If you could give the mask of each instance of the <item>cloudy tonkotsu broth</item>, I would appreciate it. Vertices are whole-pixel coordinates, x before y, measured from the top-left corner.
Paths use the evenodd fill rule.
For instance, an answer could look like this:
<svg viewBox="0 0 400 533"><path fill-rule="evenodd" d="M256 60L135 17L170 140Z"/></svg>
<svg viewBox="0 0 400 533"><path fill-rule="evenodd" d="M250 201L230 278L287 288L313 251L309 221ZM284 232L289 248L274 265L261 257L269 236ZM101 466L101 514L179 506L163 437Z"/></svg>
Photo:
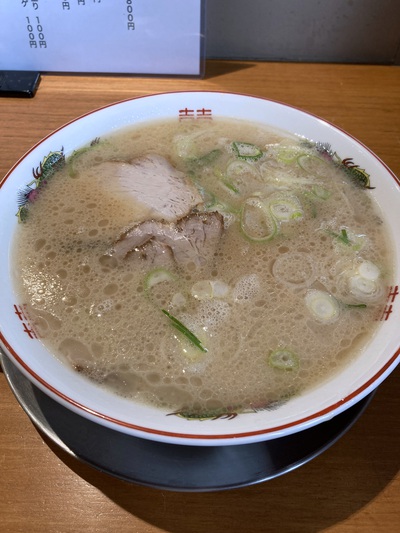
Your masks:
<svg viewBox="0 0 400 533"><path fill-rule="evenodd" d="M72 155L41 190L16 234L15 259L17 287L38 333L56 355L79 372L122 395L168 409L198 416L262 408L290 397L334 374L365 345L378 325L391 275L390 248L379 212L373 201L364 175L344 166L329 147L313 144L244 122L215 119L162 122L118 133ZM182 182L192 205L187 213L173 213L170 219L146 206L141 190L131 193L130 173L161 167L173 176L174 183ZM191 239L192 224L214 232L206 236L204 253L198 263L191 245L179 255L174 239ZM149 193L164 198L160 184Z"/></svg>

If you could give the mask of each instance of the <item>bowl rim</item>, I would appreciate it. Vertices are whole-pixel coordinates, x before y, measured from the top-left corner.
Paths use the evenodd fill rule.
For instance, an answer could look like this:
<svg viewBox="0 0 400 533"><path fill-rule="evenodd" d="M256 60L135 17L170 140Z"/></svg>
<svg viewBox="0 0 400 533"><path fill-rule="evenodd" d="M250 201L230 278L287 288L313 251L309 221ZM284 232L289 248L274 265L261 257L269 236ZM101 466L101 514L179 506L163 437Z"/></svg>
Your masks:
<svg viewBox="0 0 400 533"><path fill-rule="evenodd" d="M14 349L0 329L0 343L6 352L28 378L41 388L44 392L74 411L95 421L116 427L121 431L127 432L151 439L169 442L176 440L180 443L199 445L200 444L235 443L240 444L245 442L273 438L303 430L333 417L361 400L379 385L394 369L400 361L400 345L394 353L376 373L360 386L336 402L307 416L299 417L292 421L271 427L239 432L230 432L207 434L192 432L171 431L148 427L114 418L83 404L60 391L35 372ZM47 140L68 126L77 122L84 118L117 106L142 99L148 99L180 94L227 95L262 101L284 107L317 120L340 132L360 146L372 156L391 176L397 185L400 185L399 179L377 155L360 141L346 131L327 120L295 106L264 97L245 93L214 90L210 91L196 90L187 91L181 90L142 95L113 102L87 112L67 122L48 134L31 147L11 168L0 182L0 190L20 163Z"/></svg>

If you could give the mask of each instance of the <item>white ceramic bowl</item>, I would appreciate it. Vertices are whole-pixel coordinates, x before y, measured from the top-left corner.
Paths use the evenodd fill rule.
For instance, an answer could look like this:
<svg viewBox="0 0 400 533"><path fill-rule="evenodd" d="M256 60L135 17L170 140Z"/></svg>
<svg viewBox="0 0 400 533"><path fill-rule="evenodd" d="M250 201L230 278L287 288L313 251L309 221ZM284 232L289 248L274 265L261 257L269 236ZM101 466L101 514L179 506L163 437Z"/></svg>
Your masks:
<svg viewBox="0 0 400 533"><path fill-rule="evenodd" d="M1 215L0 242L2 260L0 265L1 293L0 320L0 341L5 352L24 374L37 386L54 399L77 413L107 427L139 437L178 444L197 445L222 445L241 444L281 437L303 430L327 420L353 405L375 389L396 366L400 358L400 294L400 239L393 236L395 261L395 282L388 292L386 312L379 325L379 329L362 354L332 379L288 402L276 410L249 413L213 420L188 420L175 416L167 416L163 411L137 404L105 391L61 363L36 339L29 336L29 323L23 313L22 303L17 300L11 281L10 248L18 221L16 216L17 194L32 178L32 169L36 169L49 153L63 149L66 157L79 147L128 125L143 123L153 119L191 117L195 120L221 116L244 119L276 127L313 140L328 143L343 158L352 158L354 162L369 173L375 187L371 192L380 206L391 228L400 229L400 186L398 180L381 160L353 137L324 120L286 105L261 98L220 92L177 92L137 98L111 105L74 120L42 140L20 159L1 182L0 197L0 211Z"/></svg>

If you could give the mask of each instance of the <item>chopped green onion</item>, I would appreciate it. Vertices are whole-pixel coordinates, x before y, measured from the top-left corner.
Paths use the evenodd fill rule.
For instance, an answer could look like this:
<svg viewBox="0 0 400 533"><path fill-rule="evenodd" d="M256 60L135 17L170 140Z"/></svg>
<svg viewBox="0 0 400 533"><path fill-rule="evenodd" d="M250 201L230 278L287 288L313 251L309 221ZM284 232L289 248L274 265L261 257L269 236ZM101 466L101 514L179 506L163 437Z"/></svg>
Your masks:
<svg viewBox="0 0 400 533"><path fill-rule="evenodd" d="M296 354L286 348L282 348L274 351L269 355L268 361L271 367L281 370L290 371L296 370L299 366L299 360Z"/></svg>
<svg viewBox="0 0 400 533"><path fill-rule="evenodd" d="M277 220L281 222L289 222L287 221L298 219L303 217L304 213L300 202L296 196L279 195L273 197L268 203L272 216Z"/></svg>
<svg viewBox="0 0 400 533"><path fill-rule="evenodd" d="M193 180L196 187L200 193L203 199L204 203L204 207L207 209L211 208L217 203L215 195L210 191L204 188L197 180Z"/></svg>
<svg viewBox="0 0 400 533"><path fill-rule="evenodd" d="M291 189L303 189L303 186L313 185L317 179L313 176L308 176L306 175L302 176L297 173L288 172L285 168L275 167L271 165L268 161L265 161L260 164L260 173L263 180L280 188Z"/></svg>
<svg viewBox="0 0 400 533"><path fill-rule="evenodd" d="M271 216L269 208L257 197L249 197L246 200L242 208L240 222L241 228L245 236L252 241L263 242L270 240L277 234L278 228L275 218Z"/></svg>
<svg viewBox="0 0 400 533"><path fill-rule="evenodd" d="M169 271L163 268L158 268L153 270L148 273L144 280L144 287L146 291L150 289L157 284L167 281L173 281L177 278Z"/></svg>
<svg viewBox="0 0 400 533"><path fill-rule="evenodd" d="M202 351L206 353L208 350L204 347L199 339L181 322L164 309L160 310L170 319L172 326L182 333L189 341Z"/></svg>
<svg viewBox="0 0 400 533"><path fill-rule="evenodd" d="M223 298L228 295L230 289L228 285L222 281L218 280L200 280L193 284L191 289L191 293L193 297L199 300L204 300L216 298Z"/></svg>
<svg viewBox="0 0 400 533"><path fill-rule="evenodd" d="M209 164L213 163L221 154L222 153L220 149L215 149L205 154L197 159L197 162L202 165Z"/></svg>
<svg viewBox="0 0 400 533"><path fill-rule="evenodd" d="M70 177L74 177L77 175L77 171L75 167L76 160L82 155L92 149L93 147L98 146L99 142L99 138L96 138L92 143L87 146L82 147L77 150L74 150L67 160L67 166L68 174Z"/></svg>
<svg viewBox="0 0 400 533"><path fill-rule="evenodd" d="M329 168L327 161L316 156L309 154L302 154L297 158L297 162L300 167L306 172L318 177L325 177L326 173Z"/></svg>
<svg viewBox="0 0 400 533"><path fill-rule="evenodd" d="M343 243L349 245L350 243L350 242L346 229L342 229L340 235L338 237Z"/></svg>
<svg viewBox="0 0 400 533"><path fill-rule="evenodd" d="M222 181L223 183L228 189L236 194L239 194L240 192L239 190L232 182L227 179L223 179Z"/></svg>
<svg viewBox="0 0 400 533"><path fill-rule="evenodd" d="M354 265L342 273L347 289L356 300L356 303L365 303L379 301L384 295L385 287L379 267L370 261L366 260Z"/></svg>
<svg viewBox="0 0 400 533"><path fill-rule="evenodd" d="M250 162L243 160L234 160L229 162L226 168L226 175L230 181L234 183L236 186L240 187L240 185L246 184L250 181L262 182L262 178L259 170L257 166Z"/></svg>
<svg viewBox="0 0 400 533"><path fill-rule="evenodd" d="M312 194L316 197L323 200L327 200L331 195L331 192L328 190L318 185L314 185L311 189Z"/></svg>
<svg viewBox="0 0 400 533"><path fill-rule="evenodd" d="M282 162L285 163L291 163L297 159L302 152L302 149L297 145L287 145L279 148L277 155L277 160Z"/></svg>
<svg viewBox="0 0 400 533"><path fill-rule="evenodd" d="M232 147L234 151L239 159L248 160L252 160L254 161L260 159L263 154L260 148L253 144L245 142L233 142Z"/></svg>
<svg viewBox="0 0 400 533"><path fill-rule="evenodd" d="M227 220L234 218L236 213L238 213L238 209L234 208L234 207L220 201L218 197L214 193L207 190L202 187L196 183L196 186L203 198L204 203L204 207L206 211L216 211L223 215L225 224Z"/></svg>
<svg viewBox="0 0 400 533"><path fill-rule="evenodd" d="M188 160L195 160L201 157L198 152L198 145L202 146L201 137L208 134L203 130L197 131L197 130L189 134L179 134L174 136L173 141L173 146L177 156L180 158Z"/></svg>
<svg viewBox="0 0 400 533"><path fill-rule="evenodd" d="M380 270L375 264L370 261L367 261L367 260L362 262L358 268L358 273L364 278L369 280L376 281L380 276L381 275Z"/></svg>
<svg viewBox="0 0 400 533"><path fill-rule="evenodd" d="M350 246L352 243L348 235L347 230L343 228L344 229L341 229L340 233L332 232L334 231L328 231L328 232L331 236L336 238L337 240L346 245Z"/></svg>
<svg viewBox="0 0 400 533"><path fill-rule="evenodd" d="M361 250L364 247L366 239L365 235L361 234L356 234L342 227L339 234L333 231L327 230L326 232L333 237L340 243L351 248L352 250L357 251Z"/></svg>
<svg viewBox="0 0 400 533"><path fill-rule="evenodd" d="M319 201L321 200L325 201L331 196L331 192L324 188L319 185L313 185L310 190L303 191L303 195L307 202L310 209L312 218L316 218L318 213L317 208L315 201Z"/></svg>
<svg viewBox="0 0 400 533"><path fill-rule="evenodd" d="M202 167L213 163L218 159L221 154L222 153L220 149L215 149L201 156L189 159L190 164Z"/></svg>
<svg viewBox="0 0 400 533"><path fill-rule="evenodd" d="M225 214L229 214L237 212L237 210L230 206L221 202L214 193L205 188L196 180L194 180L194 184L200 193L203 199L204 203L204 208L208 211L217 211L224 215Z"/></svg>
<svg viewBox="0 0 400 533"><path fill-rule="evenodd" d="M336 321L339 317L340 310L338 301L330 294L321 290L309 289L305 297L305 302L308 308L315 319L324 324L330 324Z"/></svg>
<svg viewBox="0 0 400 533"><path fill-rule="evenodd" d="M378 299L381 293L381 284L376 280L369 279L364 277L359 274L357 274L349 278L349 284L350 292L357 298L361 300L368 299Z"/></svg>
<svg viewBox="0 0 400 533"><path fill-rule="evenodd" d="M243 189L250 188L255 186L262 181L261 175L257 167L252 163L247 161L235 159L230 161L227 165L225 172L218 168L214 170L215 175L218 177L227 188L236 194L243 192Z"/></svg>

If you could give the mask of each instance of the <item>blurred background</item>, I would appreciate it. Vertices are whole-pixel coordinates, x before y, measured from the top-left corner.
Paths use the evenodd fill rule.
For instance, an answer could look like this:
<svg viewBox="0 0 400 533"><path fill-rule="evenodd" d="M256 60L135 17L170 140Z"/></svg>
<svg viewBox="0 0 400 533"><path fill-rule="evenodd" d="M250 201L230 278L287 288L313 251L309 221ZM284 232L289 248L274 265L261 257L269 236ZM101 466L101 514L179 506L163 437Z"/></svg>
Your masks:
<svg viewBox="0 0 400 533"><path fill-rule="evenodd" d="M231 59L246 60L359 63L400 65L400 0L208 0L206 12L206 57L212 59Z"/></svg>

